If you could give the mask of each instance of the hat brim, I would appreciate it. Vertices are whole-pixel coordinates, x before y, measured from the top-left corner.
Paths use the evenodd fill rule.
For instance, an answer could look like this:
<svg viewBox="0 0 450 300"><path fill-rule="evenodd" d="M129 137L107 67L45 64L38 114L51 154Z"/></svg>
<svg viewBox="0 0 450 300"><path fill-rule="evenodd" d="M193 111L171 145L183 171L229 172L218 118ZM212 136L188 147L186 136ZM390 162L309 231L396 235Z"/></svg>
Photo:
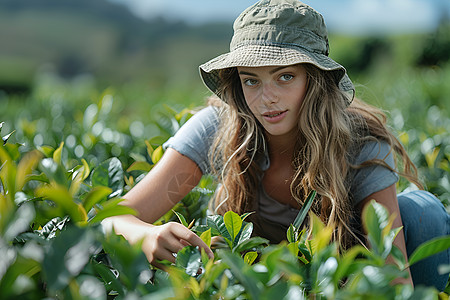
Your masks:
<svg viewBox="0 0 450 300"><path fill-rule="evenodd" d="M218 94L218 90L220 83L219 70L234 67L252 67L271 66L292 65L302 63L309 63L325 71L332 71L336 76L338 86L342 91L354 93L354 87L352 82L348 76L344 67L336 62L332 59L322 54L311 52L299 47L290 47L275 45L263 45L253 44L240 47L228 53L219 56L203 64L199 67L201 76L204 83L212 93Z"/></svg>

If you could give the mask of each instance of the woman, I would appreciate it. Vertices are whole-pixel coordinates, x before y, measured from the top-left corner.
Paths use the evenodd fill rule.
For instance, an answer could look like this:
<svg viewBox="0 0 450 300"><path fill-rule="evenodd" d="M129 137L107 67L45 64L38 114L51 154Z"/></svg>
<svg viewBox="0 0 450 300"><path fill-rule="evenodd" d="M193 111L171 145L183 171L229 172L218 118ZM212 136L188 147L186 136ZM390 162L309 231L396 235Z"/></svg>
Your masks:
<svg viewBox="0 0 450 300"><path fill-rule="evenodd" d="M201 247L212 257L212 252L197 236L179 224L173 223L157 226L151 224L185 196L199 181L202 174L214 173L221 182L211 205L218 214L231 210L239 213L254 211L250 220L254 223L255 233L277 243L284 237L287 227L295 218L307 194L314 189L318 195L312 209L325 223L335 226L334 239L344 249L361 242L360 215L363 206L373 199L386 206L395 217L394 227L404 226L394 243L407 257L421 243L436 236L449 234L449 217L439 200L423 190L397 195L395 184L400 174L420 187L415 168L402 146L386 127L383 112L354 98L354 87L343 66L328 57L329 48L325 24L321 15L308 6L295 0L261 1L246 10L236 19L229 53L224 54L200 66L200 72L205 85L223 101L220 105L207 107L195 115L165 145L166 151L162 159L148 175L126 195L124 204L137 210L138 216L123 216L110 218L117 233L122 234L131 242L144 238L143 249L150 263L158 267L160 259L174 262L174 254L188 244ZM433 285L442 290L449 276L437 274L437 265L450 262L448 251L411 267L412 279L408 278L408 283ZM402 159L404 169L398 172L394 158Z"/></svg>

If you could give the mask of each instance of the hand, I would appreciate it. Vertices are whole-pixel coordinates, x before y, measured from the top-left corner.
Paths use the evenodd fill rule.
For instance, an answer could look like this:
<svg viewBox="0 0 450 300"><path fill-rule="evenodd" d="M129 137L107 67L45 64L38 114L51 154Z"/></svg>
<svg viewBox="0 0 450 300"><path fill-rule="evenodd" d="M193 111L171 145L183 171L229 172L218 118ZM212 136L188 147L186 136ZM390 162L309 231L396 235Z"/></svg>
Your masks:
<svg viewBox="0 0 450 300"><path fill-rule="evenodd" d="M143 250L146 255L149 262L156 267L163 269L165 266L158 261L166 260L175 264L175 254L183 248L190 245L199 247L204 249L206 253L211 259L215 257L211 250L197 235L181 224L172 222L158 226L151 225L146 233L142 247Z"/></svg>

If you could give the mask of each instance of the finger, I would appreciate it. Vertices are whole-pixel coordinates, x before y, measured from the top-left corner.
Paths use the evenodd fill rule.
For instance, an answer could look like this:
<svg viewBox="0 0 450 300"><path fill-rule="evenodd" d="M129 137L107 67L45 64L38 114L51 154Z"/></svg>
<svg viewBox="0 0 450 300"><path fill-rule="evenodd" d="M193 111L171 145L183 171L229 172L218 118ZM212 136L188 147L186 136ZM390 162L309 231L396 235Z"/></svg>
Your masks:
<svg viewBox="0 0 450 300"><path fill-rule="evenodd" d="M175 255L174 257L174 252L173 252L169 250L163 249L161 252L155 253L154 260L155 263L158 259L160 261L164 260L168 261L172 263L175 263L176 259Z"/></svg>
<svg viewBox="0 0 450 300"><path fill-rule="evenodd" d="M161 241L161 246L167 250L171 253L177 253L186 246L187 246L185 241L180 239L176 236L173 234L169 234L166 240L165 241Z"/></svg>
<svg viewBox="0 0 450 300"><path fill-rule="evenodd" d="M174 235L183 240L189 244L193 246L197 246L203 248L207 254L210 258L214 258L214 255L211 249L205 244L201 238L187 228L180 224L176 223L174 223L181 226L174 226L173 231L172 231Z"/></svg>
<svg viewBox="0 0 450 300"><path fill-rule="evenodd" d="M153 235L153 239L148 241L152 248L151 252L162 253L166 250L170 253L176 253L186 246L181 242L179 237L178 237L172 232L174 227L171 223L161 226L157 232Z"/></svg>
<svg viewBox="0 0 450 300"><path fill-rule="evenodd" d="M184 239L180 239L180 243L185 247L187 246L191 246L192 245L185 240Z"/></svg>

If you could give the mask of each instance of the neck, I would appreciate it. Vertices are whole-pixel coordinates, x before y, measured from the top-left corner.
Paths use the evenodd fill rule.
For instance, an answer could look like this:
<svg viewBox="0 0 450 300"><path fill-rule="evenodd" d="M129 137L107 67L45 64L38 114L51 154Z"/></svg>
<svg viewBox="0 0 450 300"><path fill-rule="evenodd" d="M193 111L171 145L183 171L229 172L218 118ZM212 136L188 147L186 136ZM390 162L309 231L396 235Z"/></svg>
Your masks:
<svg viewBox="0 0 450 300"><path fill-rule="evenodd" d="M277 136L267 135L266 137L268 145L271 164L276 163L278 164L283 162L291 164L293 158L294 148L296 139L294 135L284 136Z"/></svg>

